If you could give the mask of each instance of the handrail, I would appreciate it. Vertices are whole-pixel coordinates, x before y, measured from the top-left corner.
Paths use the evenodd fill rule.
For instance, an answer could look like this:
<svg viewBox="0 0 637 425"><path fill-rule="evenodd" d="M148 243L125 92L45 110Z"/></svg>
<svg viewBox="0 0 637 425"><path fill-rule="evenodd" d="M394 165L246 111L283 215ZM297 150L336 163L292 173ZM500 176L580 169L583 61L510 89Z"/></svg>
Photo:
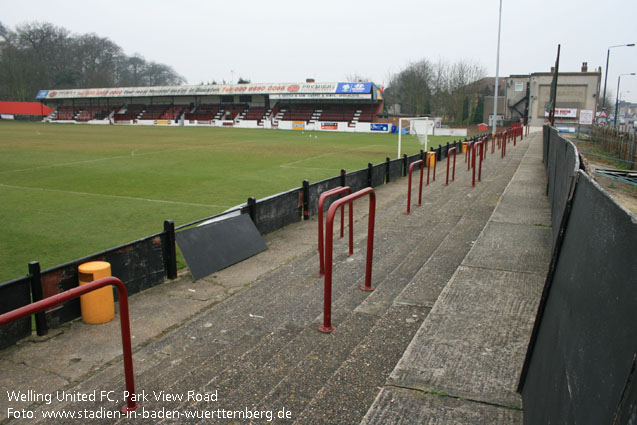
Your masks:
<svg viewBox="0 0 637 425"><path fill-rule="evenodd" d="M419 192L419 196L417 206L421 205L422 201L422 194L423 180L424 168L425 164L423 160L418 160L411 163L409 169L408 183L407 202L407 207L406 214L410 214L411 196L412 177L413 169L416 165L420 165L420 177Z"/></svg>
<svg viewBox="0 0 637 425"><path fill-rule="evenodd" d="M430 168L430 162L431 162L430 158L434 157L433 164L434 162L433 172L433 176L432 181L435 181L436 164L437 160L436 156L436 152L431 152L431 151L426 153L426 163L428 172L427 173L427 185L429 185Z"/></svg>
<svg viewBox="0 0 637 425"><path fill-rule="evenodd" d="M480 155L479 168L478 181L481 181L481 169L484 152L484 140L481 140L474 143L472 147L472 159L471 159L473 171L472 172L472 186L475 187L476 159L476 153L479 146L480 150L479 157Z"/></svg>
<svg viewBox="0 0 637 425"><path fill-rule="evenodd" d="M0 315L0 326L31 315L92 291L106 286L113 285L117 287L119 301L121 334L122 338L124 369L125 373L126 393L126 404L121 409L122 413L126 414L137 409L139 405L135 400L136 395L135 393L133 367L127 290L123 282L117 278L112 276L102 278L94 281L71 289Z"/></svg>
<svg viewBox="0 0 637 425"><path fill-rule="evenodd" d="M326 221L325 264L324 289L324 305L323 324L317 329L321 332L330 333L336 328L331 325L331 305L333 257L333 227L334 217L338 208L347 203L366 195L370 195L368 221L368 233L365 284L360 288L365 291L371 291L375 289L371 286L373 247L374 225L375 220L376 198L375 192L372 188L368 187L359 191L337 200L329 208Z"/></svg>
<svg viewBox="0 0 637 425"><path fill-rule="evenodd" d="M318 205L318 237L319 263L319 271L318 278L323 277L324 273L324 253L323 206L325 201L328 197L340 194L342 198L346 192L352 193L352 189L348 186L338 186L338 187L322 192L319 198ZM349 247L348 256L353 255L353 203L349 202ZM344 237L344 204L341 209L341 230L340 237Z"/></svg>
<svg viewBox="0 0 637 425"><path fill-rule="evenodd" d="M448 149L447 154L447 167L446 184L448 187L449 179L449 166L451 154L452 151L453 153L453 161L452 178L452 182L455 181L455 175L456 155L457 148L453 147Z"/></svg>
<svg viewBox="0 0 637 425"><path fill-rule="evenodd" d="M470 170L471 166L471 156L473 145L476 142L473 140L469 140L471 141L468 141L466 146L465 161L467 164L467 170Z"/></svg>

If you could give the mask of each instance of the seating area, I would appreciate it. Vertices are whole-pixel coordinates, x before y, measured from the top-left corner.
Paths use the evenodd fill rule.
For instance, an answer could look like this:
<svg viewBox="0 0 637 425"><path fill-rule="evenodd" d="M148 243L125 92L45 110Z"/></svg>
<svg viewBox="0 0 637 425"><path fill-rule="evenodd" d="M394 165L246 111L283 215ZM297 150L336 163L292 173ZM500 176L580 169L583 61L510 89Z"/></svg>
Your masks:
<svg viewBox="0 0 637 425"><path fill-rule="evenodd" d="M317 112L321 112L318 118L321 121L336 121L359 122L373 122L377 106L370 104L325 104L323 105L317 105Z"/></svg>
<svg viewBox="0 0 637 425"><path fill-rule="evenodd" d="M180 117L184 110L188 108L188 105L170 105L162 114L159 119L175 120L176 119Z"/></svg>
<svg viewBox="0 0 637 425"><path fill-rule="evenodd" d="M250 107L246 104L222 104L221 107L219 116L214 119L227 120L235 120L238 116L238 115Z"/></svg>
<svg viewBox="0 0 637 425"><path fill-rule="evenodd" d="M287 105L281 105L279 110L285 110L285 113L282 115L281 120L288 121L308 121L311 119L315 109L315 104L289 104Z"/></svg>
<svg viewBox="0 0 637 425"><path fill-rule="evenodd" d="M125 111L121 113L117 113L114 115L115 121L124 121L133 120L137 119L140 114L144 109L146 105L140 104L130 104L126 106Z"/></svg>
<svg viewBox="0 0 637 425"><path fill-rule="evenodd" d="M261 121L263 118L266 112L266 108L264 107L250 107L247 112L243 117L243 119L248 120L254 120Z"/></svg>
<svg viewBox="0 0 637 425"><path fill-rule="evenodd" d="M160 119L161 115L171 106L167 104L152 104L150 105L146 105L145 109L144 109L138 119L149 120L153 120Z"/></svg>
<svg viewBox="0 0 637 425"><path fill-rule="evenodd" d="M221 106L220 104L201 104L195 108L194 111L186 112L185 117L186 120L190 120L207 121L214 119L218 112Z"/></svg>
<svg viewBox="0 0 637 425"><path fill-rule="evenodd" d="M318 103L314 104L285 104L277 105L277 109L285 112L280 115L279 119L289 121L335 121L355 123L358 122L373 122L376 113L377 105L371 104Z"/></svg>
<svg viewBox="0 0 637 425"><path fill-rule="evenodd" d="M75 107L70 105L62 105L57 108L57 109L54 115L56 120L72 120L77 112Z"/></svg>
<svg viewBox="0 0 637 425"><path fill-rule="evenodd" d="M93 106L83 106L79 107L79 112L75 118L78 121L87 121L95 119L104 119L114 110L121 108L122 105L114 106L98 105Z"/></svg>

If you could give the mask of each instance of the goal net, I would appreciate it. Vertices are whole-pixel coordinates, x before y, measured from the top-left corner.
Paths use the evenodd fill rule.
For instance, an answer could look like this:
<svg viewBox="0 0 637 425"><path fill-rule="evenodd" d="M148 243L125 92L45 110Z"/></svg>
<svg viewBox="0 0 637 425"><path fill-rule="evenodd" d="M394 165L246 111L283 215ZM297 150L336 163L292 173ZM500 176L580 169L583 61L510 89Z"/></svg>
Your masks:
<svg viewBox="0 0 637 425"><path fill-rule="evenodd" d="M436 119L429 117L413 117L411 118L399 118L398 137L398 157L401 158L402 142L402 138L403 134L408 137L416 137L425 152L428 148L428 136L433 135L436 124Z"/></svg>

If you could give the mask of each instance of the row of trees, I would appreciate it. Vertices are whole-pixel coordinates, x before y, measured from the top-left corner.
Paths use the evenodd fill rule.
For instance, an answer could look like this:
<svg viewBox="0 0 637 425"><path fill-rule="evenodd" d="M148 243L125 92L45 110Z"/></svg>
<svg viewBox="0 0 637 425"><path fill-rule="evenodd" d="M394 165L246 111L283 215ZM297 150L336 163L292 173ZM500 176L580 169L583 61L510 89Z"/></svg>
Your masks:
<svg viewBox="0 0 637 425"><path fill-rule="evenodd" d="M55 26L49 23L28 23L11 30L0 23L0 100L32 101L40 89L95 88L138 86L174 85L185 83L185 79L174 71L170 66L146 60L140 55L127 56L119 46L108 39L94 34L74 35L64 28Z"/></svg>
<svg viewBox="0 0 637 425"><path fill-rule="evenodd" d="M403 70L389 77L388 83L383 95L388 108L392 108L396 105L400 105L400 113L417 116L424 115L442 116L445 122L460 124L467 124L480 123L483 119L484 95L492 95L485 86L479 83L486 75L485 67L475 63L466 61L451 63L440 60L436 63L424 59L417 62L411 63Z"/></svg>

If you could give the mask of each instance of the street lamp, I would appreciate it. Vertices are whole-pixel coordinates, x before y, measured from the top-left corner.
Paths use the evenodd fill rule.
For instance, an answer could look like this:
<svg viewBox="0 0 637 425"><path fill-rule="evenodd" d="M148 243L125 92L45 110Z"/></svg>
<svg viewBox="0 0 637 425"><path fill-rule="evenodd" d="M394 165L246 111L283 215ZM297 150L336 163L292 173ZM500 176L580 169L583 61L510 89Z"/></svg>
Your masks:
<svg viewBox="0 0 637 425"><path fill-rule="evenodd" d="M615 108L615 115L614 119L615 123L615 128L618 128L618 118L619 100L619 96L620 82L621 76L627 75L631 75L633 76L637 74L633 72L634 73L627 73L621 74L618 76L617 95L616 103Z"/></svg>
<svg viewBox="0 0 637 425"><path fill-rule="evenodd" d="M606 95L606 89L608 72L609 60L610 49L612 48L621 47L634 47L636 43L628 43L630 44L626 44L610 46L607 51L607 58L606 63L605 80L604 85L603 100L602 109L606 108L605 107Z"/></svg>

